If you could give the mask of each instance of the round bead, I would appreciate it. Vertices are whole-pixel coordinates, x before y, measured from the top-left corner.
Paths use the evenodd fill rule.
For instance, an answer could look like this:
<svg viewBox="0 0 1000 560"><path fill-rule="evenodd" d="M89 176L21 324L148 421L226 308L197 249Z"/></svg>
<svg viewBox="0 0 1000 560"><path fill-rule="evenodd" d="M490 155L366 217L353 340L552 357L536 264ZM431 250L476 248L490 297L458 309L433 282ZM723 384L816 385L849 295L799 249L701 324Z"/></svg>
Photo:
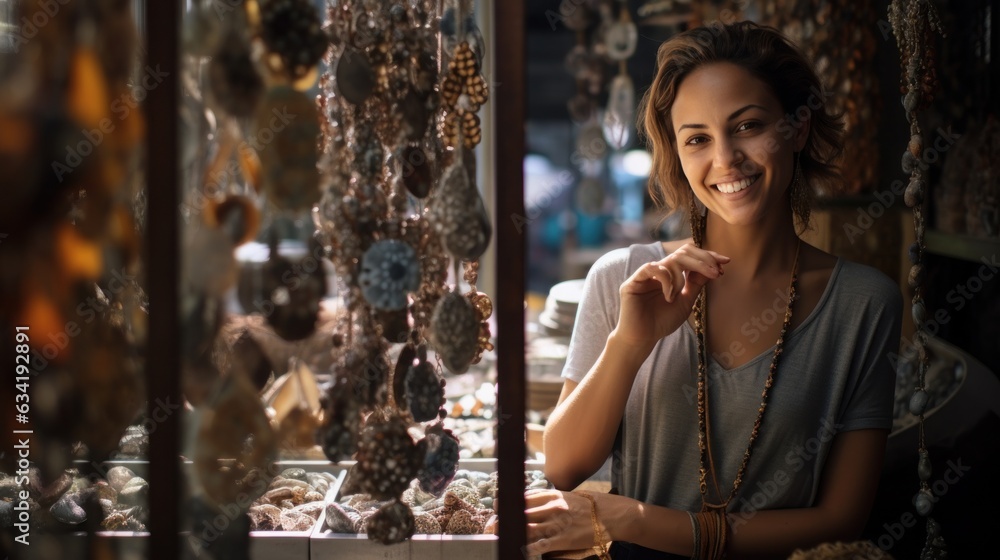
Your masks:
<svg viewBox="0 0 1000 560"><path fill-rule="evenodd" d="M910 413L916 416L922 415L926 410L927 405L929 401L929 396L927 392L921 389L917 389L911 397L908 405Z"/></svg>
<svg viewBox="0 0 1000 560"><path fill-rule="evenodd" d="M926 516L930 514L933 508L933 497L929 490L922 489L915 495L913 502L918 513L922 516Z"/></svg>
<svg viewBox="0 0 1000 560"><path fill-rule="evenodd" d="M922 179L918 177L913 177L904 191L904 201L908 207L913 207L918 206L923 203L926 187L926 182ZM905 168L905 157L904 155L904 170Z"/></svg>
<svg viewBox="0 0 1000 560"><path fill-rule="evenodd" d="M922 149L923 142L921 136L918 134L912 134L908 144L908 149L912 155L916 158L920 158L923 148Z"/></svg>
<svg viewBox="0 0 1000 560"><path fill-rule="evenodd" d="M932 474L932 469L927 450L922 450L919 452L918 471L918 475L921 481L927 482L930 478Z"/></svg>
<svg viewBox="0 0 1000 560"><path fill-rule="evenodd" d="M917 300L912 307L912 316L914 321L918 326L923 324L927 319L927 310L925 305L922 300Z"/></svg>
<svg viewBox="0 0 1000 560"><path fill-rule="evenodd" d="M912 266L908 278L908 283L911 288L916 288L923 283L924 276L924 269L922 265L918 264Z"/></svg>
<svg viewBox="0 0 1000 560"><path fill-rule="evenodd" d="M909 151L904 151L901 162L902 171L906 174L910 174L913 170L917 161Z"/></svg>
<svg viewBox="0 0 1000 560"><path fill-rule="evenodd" d="M963 363L959 361L955 361L953 367L953 371L955 380L960 381L964 380L966 373L966 371Z"/></svg>

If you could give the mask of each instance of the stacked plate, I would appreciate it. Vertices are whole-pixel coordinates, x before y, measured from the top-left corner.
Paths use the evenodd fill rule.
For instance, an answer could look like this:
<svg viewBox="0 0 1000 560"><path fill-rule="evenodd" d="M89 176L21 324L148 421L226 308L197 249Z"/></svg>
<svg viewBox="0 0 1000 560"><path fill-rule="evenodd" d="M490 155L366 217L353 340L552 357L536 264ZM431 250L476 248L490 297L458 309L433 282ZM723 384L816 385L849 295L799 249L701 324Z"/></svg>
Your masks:
<svg viewBox="0 0 1000 560"><path fill-rule="evenodd" d="M552 287L547 298L544 310L540 313L538 321L543 333L549 336L560 336L567 337L571 336L584 284L583 278L561 282Z"/></svg>

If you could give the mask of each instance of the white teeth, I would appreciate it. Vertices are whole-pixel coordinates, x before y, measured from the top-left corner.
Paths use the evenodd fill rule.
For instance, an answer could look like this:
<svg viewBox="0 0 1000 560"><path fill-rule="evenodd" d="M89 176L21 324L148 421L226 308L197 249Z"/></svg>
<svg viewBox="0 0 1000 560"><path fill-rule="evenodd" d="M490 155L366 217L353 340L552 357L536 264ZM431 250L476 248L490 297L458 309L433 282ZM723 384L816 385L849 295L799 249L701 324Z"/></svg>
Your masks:
<svg viewBox="0 0 1000 560"><path fill-rule="evenodd" d="M731 194L743 190L753 183L754 178L747 178L740 181L728 183L720 183L715 186L723 193Z"/></svg>

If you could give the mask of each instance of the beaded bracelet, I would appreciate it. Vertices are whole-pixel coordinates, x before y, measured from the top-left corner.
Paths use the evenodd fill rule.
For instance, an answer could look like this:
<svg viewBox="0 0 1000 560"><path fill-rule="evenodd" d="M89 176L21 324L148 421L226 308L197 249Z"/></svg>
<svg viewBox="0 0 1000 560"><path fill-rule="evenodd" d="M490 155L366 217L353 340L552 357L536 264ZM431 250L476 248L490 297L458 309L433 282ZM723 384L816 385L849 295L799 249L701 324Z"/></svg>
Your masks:
<svg viewBox="0 0 1000 560"><path fill-rule="evenodd" d="M594 543L593 548L595 552L600 560L612 560L604 545L605 541L604 535L597 517L596 502L592 496L586 493L578 492L577 494L589 500L591 504L591 514L594 531Z"/></svg>

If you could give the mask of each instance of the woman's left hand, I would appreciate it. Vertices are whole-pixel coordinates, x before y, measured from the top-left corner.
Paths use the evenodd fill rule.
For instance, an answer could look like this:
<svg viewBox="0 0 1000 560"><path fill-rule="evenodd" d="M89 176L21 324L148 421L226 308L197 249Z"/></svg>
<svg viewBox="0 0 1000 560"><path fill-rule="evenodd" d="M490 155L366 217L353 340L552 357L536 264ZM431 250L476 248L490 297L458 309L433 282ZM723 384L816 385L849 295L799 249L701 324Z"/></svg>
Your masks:
<svg viewBox="0 0 1000 560"><path fill-rule="evenodd" d="M593 547L595 543L595 528L592 520L591 503L586 497L574 493L555 490L530 490L525 494L526 504L528 555L539 555L549 552L585 549ZM598 511L600 511L600 494L594 496L598 501Z"/></svg>

